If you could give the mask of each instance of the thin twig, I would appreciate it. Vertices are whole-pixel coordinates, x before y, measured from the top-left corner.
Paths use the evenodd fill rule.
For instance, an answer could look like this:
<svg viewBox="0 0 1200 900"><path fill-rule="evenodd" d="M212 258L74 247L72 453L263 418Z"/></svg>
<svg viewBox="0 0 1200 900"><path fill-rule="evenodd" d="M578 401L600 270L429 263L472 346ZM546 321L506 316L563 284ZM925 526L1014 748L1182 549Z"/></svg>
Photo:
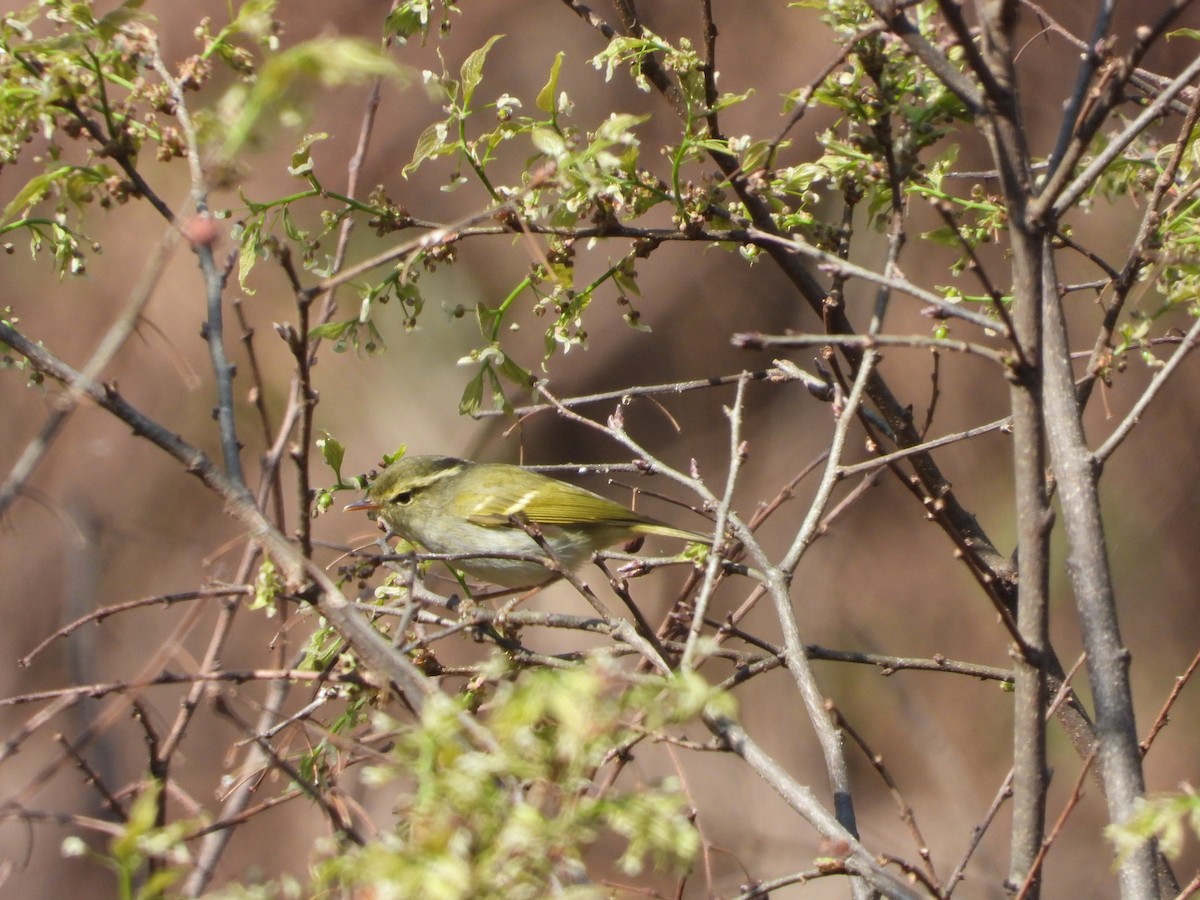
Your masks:
<svg viewBox="0 0 1200 900"><path fill-rule="evenodd" d="M166 262L179 237L178 229L169 227L151 253L123 311L97 346L92 356L80 371L83 377L90 380L97 379L136 328L143 312L152 297ZM0 488L0 518L11 504L21 492L63 425L83 397L83 391L74 383L69 383L64 393L56 399L50 413L38 434L25 448Z"/></svg>
<svg viewBox="0 0 1200 900"><path fill-rule="evenodd" d="M1173 687L1156 716L1148 734L1140 743L1143 754L1148 752L1159 732L1168 724L1170 713L1181 692L1200 666L1200 653L1197 653L1184 673L1176 678Z"/></svg>
<svg viewBox="0 0 1200 900"><path fill-rule="evenodd" d="M693 380L652 385L640 385L618 390L561 399L558 403L536 403L514 408L511 412L500 409L478 411L472 415L476 418L509 417L513 415L523 418L535 413L554 410L560 405L569 409L594 403L622 402L629 398L662 394L681 394L697 390L737 384L744 378L753 381L767 381L778 382L795 380L795 375L780 367ZM555 469L574 468L573 466L537 466L538 471L550 471ZM606 472L610 469L597 467L594 471Z"/></svg>
<svg viewBox="0 0 1200 900"><path fill-rule="evenodd" d="M224 274L216 264L211 243L205 242L194 246L203 276L207 306L207 319L203 333L208 344L217 386L217 418L226 473L231 480L247 492L240 456L241 445L237 436L234 399L232 382L235 368L228 358L224 341L222 300L225 284ZM179 123L187 146L193 200L198 215L207 215L207 185L200 159L201 155L200 143L191 121L183 89L171 73L155 48L150 57L151 64L169 90L174 106L174 115Z"/></svg>
<svg viewBox="0 0 1200 900"><path fill-rule="evenodd" d="M227 702L218 696L216 706L216 712L233 723L260 748L272 765L286 775L291 783L297 786L325 813L337 835L359 846L364 846L366 842L344 815L338 804L331 799L332 788L312 783L292 764L281 756L270 743L238 715Z"/></svg>
<svg viewBox="0 0 1200 900"><path fill-rule="evenodd" d="M18 665L23 668L29 666L35 658L52 643L67 636L87 624L101 622L107 618L130 610L153 605L168 606L185 601L253 595L254 591L253 587L241 585L232 585L225 587L217 587L165 594L154 595L103 607L85 615L67 624L45 638L28 653L17 660Z"/></svg>
<svg viewBox="0 0 1200 900"><path fill-rule="evenodd" d="M1084 760L1069 797L1049 833L1043 842L1026 877L1013 900L1023 900L1037 892L1041 872L1046 856L1065 825L1067 819L1077 806L1082 798L1083 786L1097 756L1097 751L1093 750Z"/></svg>
<svg viewBox="0 0 1200 900"><path fill-rule="evenodd" d="M909 830L925 868L927 882L936 896L944 896L933 863L929 843L925 839L917 822L914 810L908 802L885 764L883 755L873 751L864 738L842 714L838 708L830 704L830 709L839 728L843 730L860 749L884 783L896 804L901 819Z"/></svg>
<svg viewBox="0 0 1200 900"><path fill-rule="evenodd" d="M1099 468L1103 468L1109 458L1130 434L1166 382L1178 368L1184 359L1200 340L1200 317L1192 325L1182 341L1162 367L1158 369L1151 381L1122 421L1099 448L1092 455L1092 461Z"/></svg>
<svg viewBox="0 0 1200 900"><path fill-rule="evenodd" d="M745 230L747 237L754 242L783 248L814 261L820 269L849 277L853 277L909 295L933 307L941 315L971 323L988 332L996 333L1007 339L1011 338L1004 323L977 313L913 283L898 273L881 273L840 258L805 241L795 237L785 237L752 227Z"/></svg>
<svg viewBox="0 0 1200 900"><path fill-rule="evenodd" d="M113 387L105 387L87 379L7 323L0 321L0 340L27 359L36 370L62 383L77 381L91 400L134 429L136 434L149 440L174 458L225 501L227 508L259 544L277 560L286 579L301 585L310 579L316 586L315 602L333 626L363 658L368 668L396 682L411 703L418 706L433 688L410 661L396 656L379 634L351 612L348 602L320 567L301 557L283 535L279 533L247 497L243 485L234 482L218 469L204 453L132 406Z"/></svg>
<svg viewBox="0 0 1200 900"><path fill-rule="evenodd" d="M918 335L885 335L881 334L835 335L824 334L768 335L757 333L736 333L731 340L734 346L745 349L792 348L829 345L846 347L851 346L866 349L877 347L899 347L956 352L981 356L1007 369L1012 367L1013 361L1007 353L971 342Z"/></svg>
<svg viewBox="0 0 1200 900"><path fill-rule="evenodd" d="M1193 91L1193 96L1179 130L1174 149L1159 175L1147 203L1135 238L1126 255L1126 260L1119 273L1112 277L1113 297L1105 308L1102 322L1091 352L1084 377L1078 388L1080 403L1086 406L1091 391L1111 357L1111 340L1122 312L1135 284L1139 283L1139 276L1149 264L1147 250L1155 235L1170 230L1177 209L1200 188L1200 179L1194 181L1185 190L1176 191L1176 179L1188 149L1192 145L1191 138L1200 114L1200 91ZM1164 209L1159 209L1169 192L1175 197Z"/></svg>
<svg viewBox="0 0 1200 900"><path fill-rule="evenodd" d="M710 731L766 781L787 804L807 821L834 846L839 847L839 857L848 870L860 876L885 896L897 900L915 900L919 896L909 885L880 866L875 860L874 855L861 844L852 832L847 829L818 802L811 788L801 784L760 747L742 727L731 720L713 713L707 713L702 717Z"/></svg>
<svg viewBox="0 0 1200 900"><path fill-rule="evenodd" d="M742 426L745 397L748 378L744 376L738 383L734 404L726 409L730 433L729 463L724 491L720 503L717 507L714 528L715 542L707 558L702 583L696 597L684 653L680 664L683 669L694 668L697 662L696 656L705 617L721 572L722 554L721 547L740 469L746 455L746 448L742 441Z"/></svg>
<svg viewBox="0 0 1200 900"><path fill-rule="evenodd" d="M1057 195L1049 187L1030 205L1029 214L1032 220L1038 220L1047 214L1057 218L1074 207L1078 200L1128 147L1133 141L1146 132L1147 128L1164 114L1173 99L1181 94L1200 73L1200 58L1196 58L1134 119L1117 134L1111 137L1105 146L1087 166Z"/></svg>

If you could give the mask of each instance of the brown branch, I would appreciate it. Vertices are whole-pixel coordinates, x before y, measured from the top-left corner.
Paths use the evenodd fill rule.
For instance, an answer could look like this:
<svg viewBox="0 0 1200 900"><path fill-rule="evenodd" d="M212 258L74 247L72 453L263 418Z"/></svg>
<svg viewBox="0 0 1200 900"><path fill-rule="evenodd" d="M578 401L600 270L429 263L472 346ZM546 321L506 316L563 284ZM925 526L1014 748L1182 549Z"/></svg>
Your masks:
<svg viewBox="0 0 1200 900"><path fill-rule="evenodd" d="M1182 691L1200 666L1200 653L1197 653L1184 673L1176 678L1173 687L1156 716L1148 734L1140 743L1143 754L1147 753L1160 731L1168 724L1171 711Z"/></svg>
<svg viewBox="0 0 1200 900"><path fill-rule="evenodd" d="M883 755L873 751L864 738L848 721L838 708L828 703L839 729L843 730L859 748L886 786L897 807L901 820L908 829L924 867L923 880L935 896L943 896L943 892L933 864L929 844L924 837L917 822L914 810L908 802L885 764Z"/></svg>
<svg viewBox="0 0 1200 900"><path fill-rule="evenodd" d="M322 613L360 656L370 672L394 683L410 704L419 708L433 688L410 661L396 655L381 636L351 610L349 603L321 568L300 556L284 536L266 519L247 494L244 485L235 483L219 470L204 453L143 414L129 403L111 386L103 386L83 377L44 348L33 342L4 322L0 322L0 339L27 359L36 370L64 384L77 382L92 401L131 427L136 435L150 441L182 464L187 472L196 477L223 499L229 512L246 527L252 539L280 564L284 577L310 596Z"/></svg>
<svg viewBox="0 0 1200 900"><path fill-rule="evenodd" d="M23 668L28 667L37 656L56 640L66 637L88 623L99 623L112 616L131 610L153 605L168 606L185 601L253 595L254 590L251 586L236 586L207 588L167 594L154 595L134 600L102 607L67 624L44 639L27 654L18 659L18 665Z"/></svg>

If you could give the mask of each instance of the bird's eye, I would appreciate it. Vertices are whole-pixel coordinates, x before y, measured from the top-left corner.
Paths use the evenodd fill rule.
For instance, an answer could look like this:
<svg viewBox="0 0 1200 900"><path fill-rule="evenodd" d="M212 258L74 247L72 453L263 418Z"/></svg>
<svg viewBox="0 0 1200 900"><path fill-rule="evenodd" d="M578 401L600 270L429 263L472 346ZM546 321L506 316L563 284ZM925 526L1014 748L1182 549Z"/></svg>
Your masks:
<svg viewBox="0 0 1200 900"><path fill-rule="evenodd" d="M405 490L396 494L391 498L391 502L400 505L406 505L410 503L413 498L414 494L412 490Z"/></svg>

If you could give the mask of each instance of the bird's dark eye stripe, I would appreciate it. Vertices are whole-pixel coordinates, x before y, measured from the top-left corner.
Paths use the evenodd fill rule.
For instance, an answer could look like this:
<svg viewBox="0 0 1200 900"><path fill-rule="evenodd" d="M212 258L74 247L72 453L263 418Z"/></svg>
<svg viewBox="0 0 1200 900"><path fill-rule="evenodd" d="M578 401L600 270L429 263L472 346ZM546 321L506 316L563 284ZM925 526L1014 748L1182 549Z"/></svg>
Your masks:
<svg viewBox="0 0 1200 900"><path fill-rule="evenodd" d="M396 494L391 498L391 502L406 506L413 499L414 493L412 490L405 490Z"/></svg>

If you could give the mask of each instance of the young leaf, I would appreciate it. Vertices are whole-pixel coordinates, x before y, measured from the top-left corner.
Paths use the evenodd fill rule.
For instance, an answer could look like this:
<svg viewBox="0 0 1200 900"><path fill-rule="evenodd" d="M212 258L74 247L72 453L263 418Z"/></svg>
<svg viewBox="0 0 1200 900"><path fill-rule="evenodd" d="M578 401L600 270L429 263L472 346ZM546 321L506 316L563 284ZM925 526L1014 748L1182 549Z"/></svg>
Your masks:
<svg viewBox="0 0 1200 900"><path fill-rule="evenodd" d="M262 254L261 232L262 226L261 220L253 220L246 225L241 237L241 244L239 254L239 285L242 291L249 295L253 295L255 291L247 285L246 280L258 259Z"/></svg>
<svg viewBox="0 0 1200 900"><path fill-rule="evenodd" d="M323 432L323 437L318 439L316 443L326 464L333 470L338 484L342 483L341 467L344 459L345 449L341 443L327 432Z"/></svg>
<svg viewBox="0 0 1200 900"><path fill-rule="evenodd" d="M465 388L459 404L459 410L461 414L470 415L476 414L482 406L482 401L484 385L485 367L481 367L476 374L468 383Z"/></svg>
<svg viewBox="0 0 1200 900"><path fill-rule="evenodd" d="M559 50L554 60L548 80L537 96L536 101L537 108L544 112L553 116L556 106L557 87L560 69L564 58L564 52Z"/></svg>
<svg viewBox="0 0 1200 900"><path fill-rule="evenodd" d="M312 144L329 138L329 133L319 132L312 134L306 135L291 155L291 163L288 169L289 174L299 177L304 177L313 171L313 163L311 157Z"/></svg>
<svg viewBox="0 0 1200 900"><path fill-rule="evenodd" d="M462 86L462 105L463 109L469 109L474 91L482 79L482 72L486 57L491 48L504 35L494 35L480 48L471 53L461 66L460 75Z"/></svg>
<svg viewBox="0 0 1200 900"><path fill-rule="evenodd" d="M533 128L530 132L530 138L536 149L547 157L553 160L562 156L566 150L566 144L562 136L556 131L550 128Z"/></svg>
<svg viewBox="0 0 1200 900"><path fill-rule="evenodd" d="M402 175L407 178L423 161L436 157L445 146L449 127L445 121L438 121L427 126L416 141L412 159L402 170Z"/></svg>

